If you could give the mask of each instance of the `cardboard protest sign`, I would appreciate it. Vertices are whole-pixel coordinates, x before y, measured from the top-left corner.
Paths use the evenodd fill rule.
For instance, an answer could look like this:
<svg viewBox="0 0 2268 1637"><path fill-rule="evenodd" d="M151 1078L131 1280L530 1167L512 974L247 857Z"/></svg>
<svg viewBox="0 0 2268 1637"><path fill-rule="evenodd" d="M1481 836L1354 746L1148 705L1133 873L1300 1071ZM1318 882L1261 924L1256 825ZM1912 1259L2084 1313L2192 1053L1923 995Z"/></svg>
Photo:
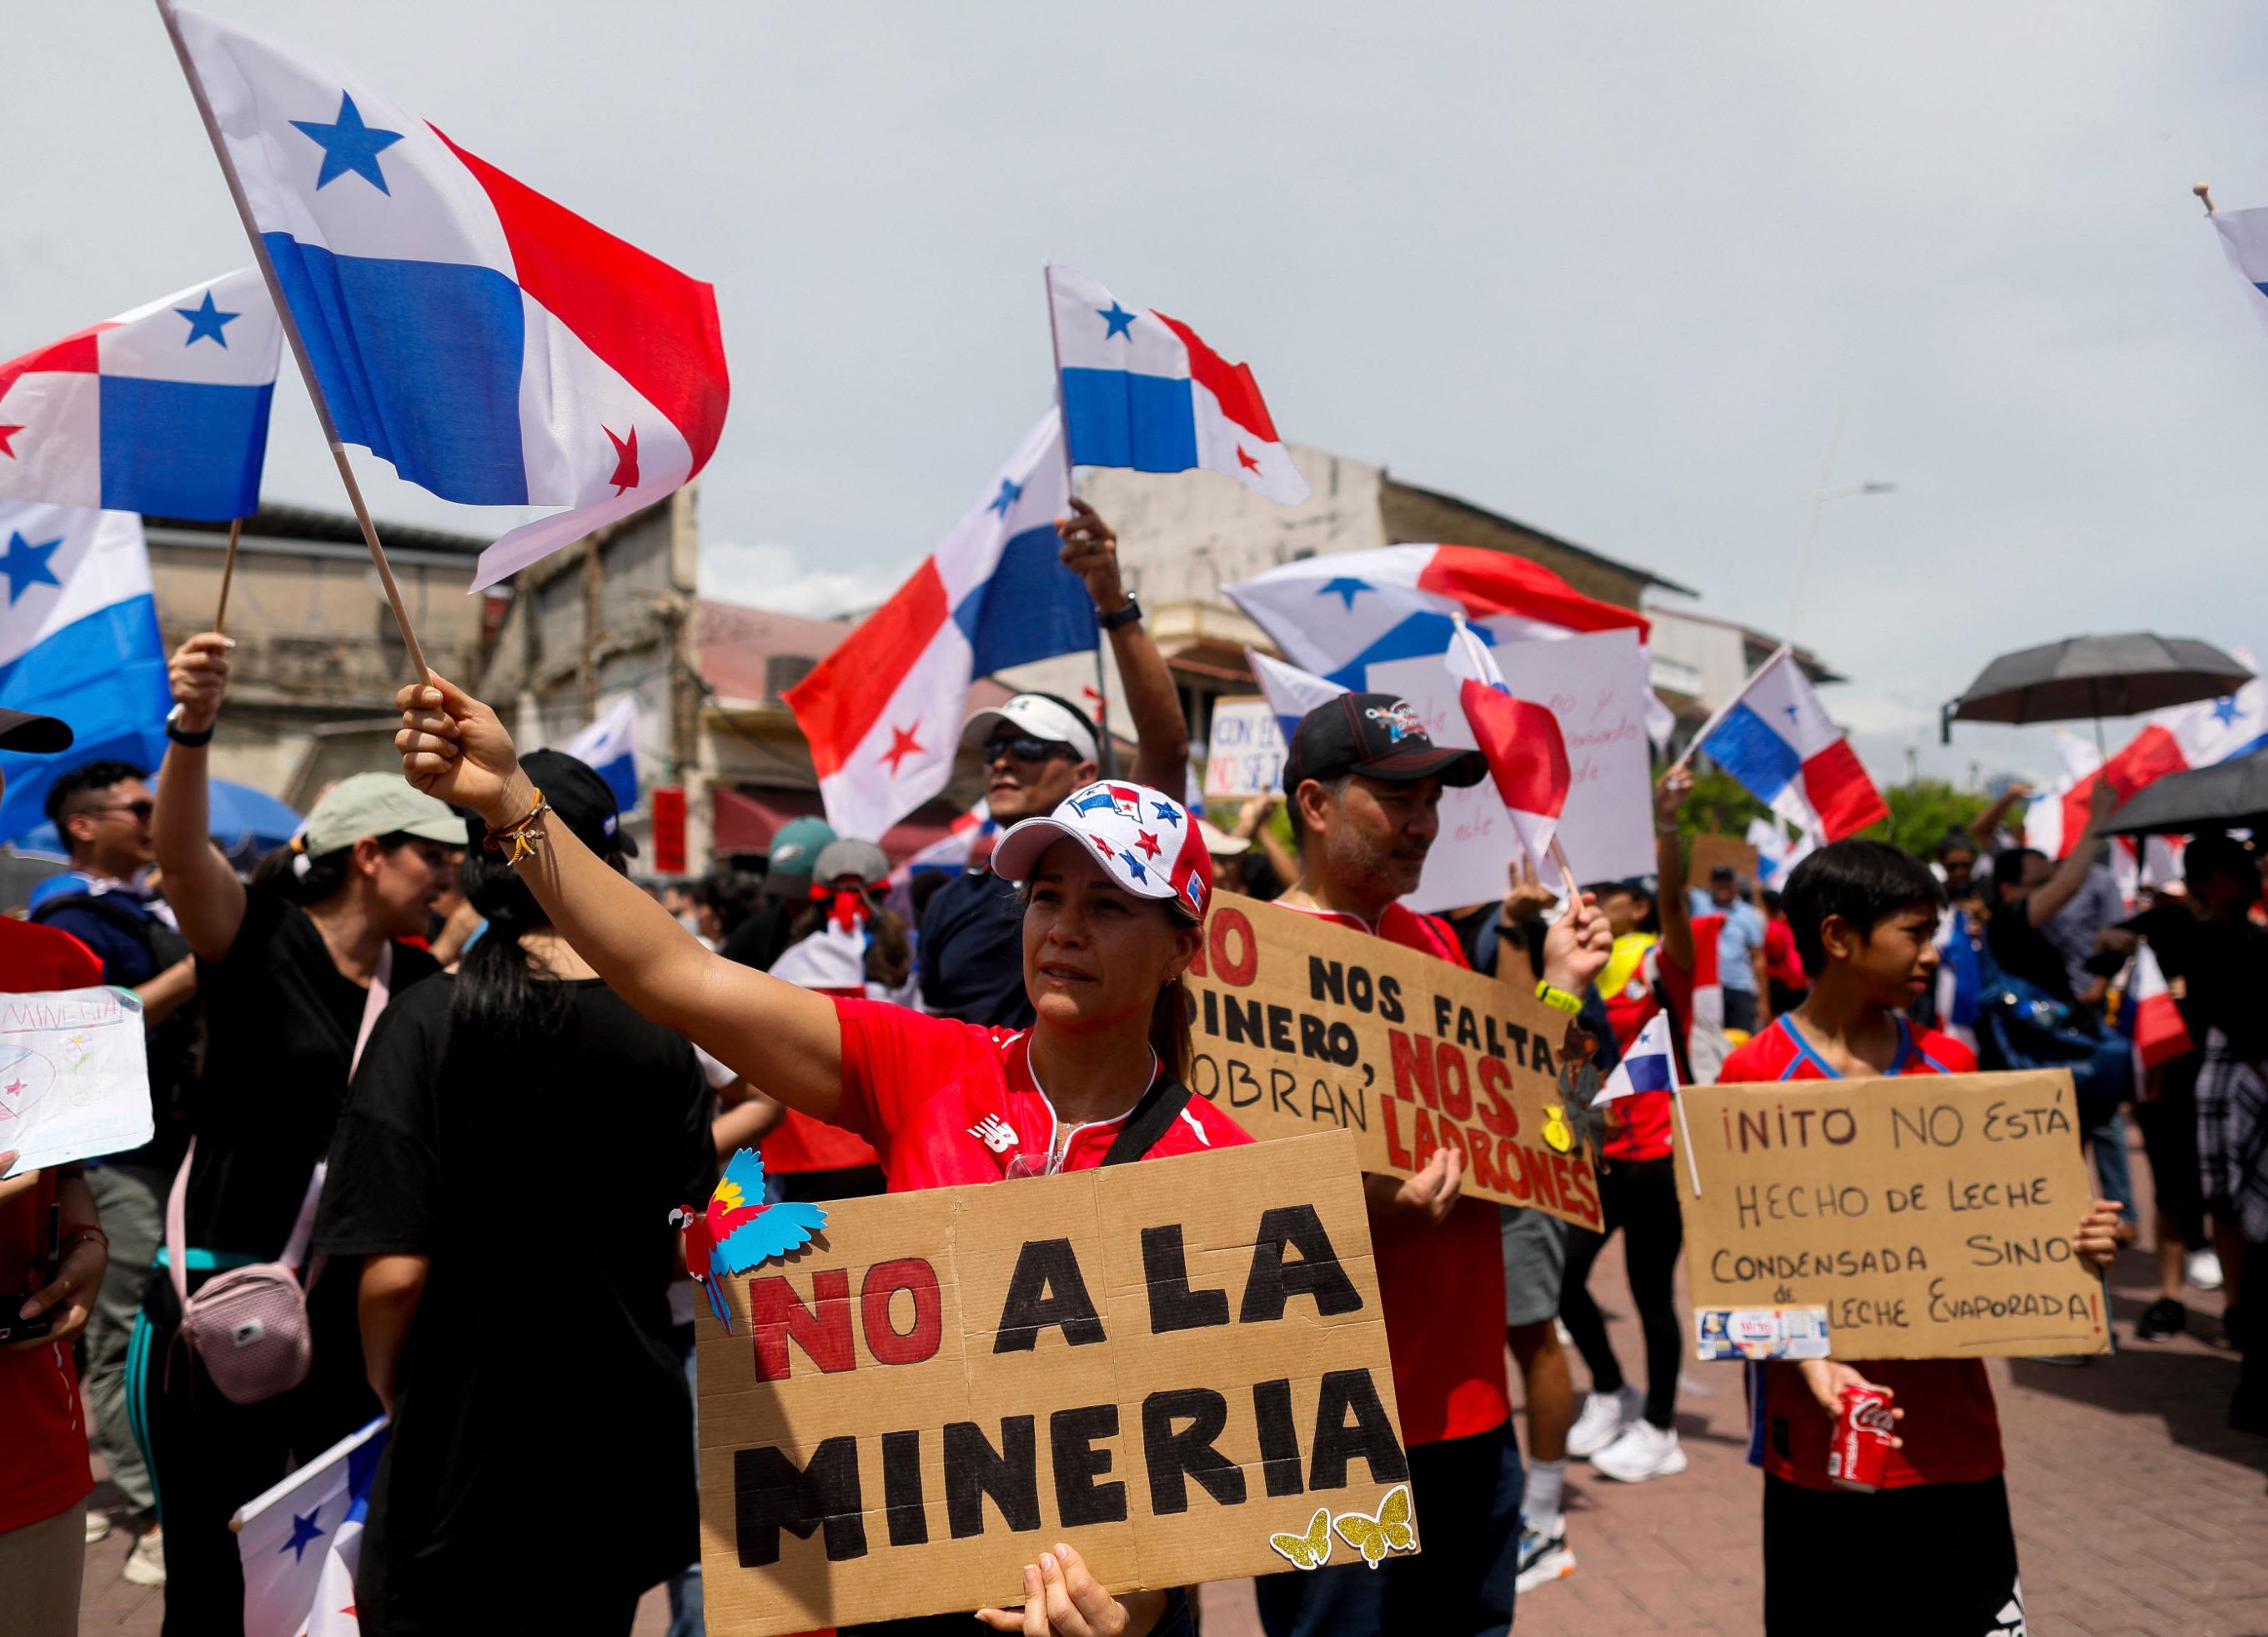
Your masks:
<svg viewBox="0 0 2268 1637"><path fill-rule="evenodd" d="M1219 697L1213 702L1203 792L1207 798L1235 799L1274 793L1279 787L1286 747L1279 725L1265 697Z"/></svg>
<svg viewBox="0 0 2268 1637"><path fill-rule="evenodd" d="M1687 1088L1683 1095L1702 1189L1696 1198L1679 1167L1690 1290L1701 1357L1823 1356L1851 1360L2089 1353L2109 1350L2102 1281L2073 1249L2073 1234L2095 1198L2080 1146L2071 1076L2059 1071Z"/></svg>
<svg viewBox="0 0 2268 1637"><path fill-rule="evenodd" d="M1735 871L1746 890L1753 893L1759 880L1759 854L1755 846L1742 838L1711 833L1695 835L1687 871L1688 881L1705 889L1712 868L1727 866Z"/></svg>
<svg viewBox="0 0 2268 1637"><path fill-rule="evenodd" d="M1188 977L1196 1000L1189 1087L1232 1114L1253 1136L1267 1139L1340 1127L1354 1133L1363 1170L1411 1175L1444 1145L1465 1153L1464 1191L1597 1228L1600 1220L1594 1176L1572 1110L1588 1101L1574 1093L1576 1077L1595 1072L1560 1059L1569 1021L1521 988L1370 935L1230 893L1215 896L1204 950Z"/></svg>
<svg viewBox="0 0 2268 1637"><path fill-rule="evenodd" d="M150 1140L154 1130L140 1001L128 990L92 988L0 996L0 1148L19 1151L8 1175L135 1148Z"/></svg>
<svg viewBox="0 0 2268 1637"><path fill-rule="evenodd" d="M1059 1539L1073 1544L1113 1592L1197 1583L1418 1548L1388 1355L1353 1143L1334 1133L1047 1177L831 1203L825 1232L801 1250L724 1283L733 1329L702 1320L698 1360L703 1589L710 1632L756 1635L1022 1602L1021 1568Z"/></svg>

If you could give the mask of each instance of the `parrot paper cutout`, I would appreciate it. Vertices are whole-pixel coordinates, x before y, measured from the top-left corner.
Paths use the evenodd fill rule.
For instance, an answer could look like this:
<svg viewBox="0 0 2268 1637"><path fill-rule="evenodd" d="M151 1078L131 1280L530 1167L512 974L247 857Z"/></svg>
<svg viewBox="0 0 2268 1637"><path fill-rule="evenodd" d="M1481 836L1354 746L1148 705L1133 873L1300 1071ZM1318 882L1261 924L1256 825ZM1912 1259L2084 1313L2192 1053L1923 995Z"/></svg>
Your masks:
<svg viewBox="0 0 2268 1637"><path fill-rule="evenodd" d="M801 1202L764 1203L764 1181L761 1155L744 1147L732 1156L703 1212L682 1206L672 1210L670 1222L684 1229L688 1274L706 1289L714 1312L729 1333L731 1318L718 1281L801 1247L826 1226L827 1213L820 1206Z"/></svg>

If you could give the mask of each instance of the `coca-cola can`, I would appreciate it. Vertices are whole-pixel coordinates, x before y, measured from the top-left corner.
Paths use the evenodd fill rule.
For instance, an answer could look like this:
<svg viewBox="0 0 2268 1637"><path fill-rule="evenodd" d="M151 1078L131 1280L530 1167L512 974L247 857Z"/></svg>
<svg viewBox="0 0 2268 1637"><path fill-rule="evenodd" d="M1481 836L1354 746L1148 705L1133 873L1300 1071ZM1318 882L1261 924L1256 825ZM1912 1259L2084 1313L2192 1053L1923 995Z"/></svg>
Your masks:
<svg viewBox="0 0 2268 1637"><path fill-rule="evenodd" d="M1870 1386L1847 1386L1841 1392L1842 1411L1837 1421L1828 1456L1827 1473L1835 1486L1869 1493L1882 1487L1895 1426L1888 1394Z"/></svg>

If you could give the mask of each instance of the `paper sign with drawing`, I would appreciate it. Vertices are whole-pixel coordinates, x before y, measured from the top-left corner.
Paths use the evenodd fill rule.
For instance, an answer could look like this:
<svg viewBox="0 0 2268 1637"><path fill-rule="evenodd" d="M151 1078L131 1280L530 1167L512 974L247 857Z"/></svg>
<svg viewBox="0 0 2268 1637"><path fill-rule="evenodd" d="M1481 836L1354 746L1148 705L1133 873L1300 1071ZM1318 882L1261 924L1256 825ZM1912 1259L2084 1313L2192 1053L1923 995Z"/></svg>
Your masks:
<svg viewBox="0 0 2268 1637"><path fill-rule="evenodd" d="M154 1132L140 1002L128 991L99 987L24 994L0 994L0 1150L15 1149L19 1155L8 1174L131 1149L149 1141Z"/></svg>

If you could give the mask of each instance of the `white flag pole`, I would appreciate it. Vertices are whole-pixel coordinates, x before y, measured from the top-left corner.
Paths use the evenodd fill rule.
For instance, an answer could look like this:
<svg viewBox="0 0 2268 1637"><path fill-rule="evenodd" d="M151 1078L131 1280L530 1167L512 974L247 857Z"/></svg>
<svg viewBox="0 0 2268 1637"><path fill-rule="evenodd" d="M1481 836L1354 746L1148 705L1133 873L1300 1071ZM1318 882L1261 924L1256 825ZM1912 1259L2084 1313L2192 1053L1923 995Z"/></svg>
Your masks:
<svg viewBox="0 0 2268 1637"><path fill-rule="evenodd" d="M1675 1068L1673 1064L1673 1088L1671 1095L1678 1122L1680 1144L1686 1155L1694 1198L1700 1198L1703 1191L1697 1171L1697 1165L1682 1094L1683 1088L1675 1083Z"/></svg>
<svg viewBox="0 0 2268 1637"><path fill-rule="evenodd" d="M185 41L170 0L155 0L278 316L309 394L414 669L422 682L431 676L401 596L368 512L294 316L283 290L202 81Z"/></svg>
<svg viewBox="0 0 2268 1637"><path fill-rule="evenodd" d="M1074 463L1069 444L1068 419L1064 402L1059 336L1052 284L1053 263L1045 262L1043 268L1058 414L1058 429L1063 446L1067 497L1076 498ZM1104 651L1108 638L1098 627L1094 653L1099 771L1105 777L1116 778L1115 749L1108 727L1108 689Z"/></svg>

